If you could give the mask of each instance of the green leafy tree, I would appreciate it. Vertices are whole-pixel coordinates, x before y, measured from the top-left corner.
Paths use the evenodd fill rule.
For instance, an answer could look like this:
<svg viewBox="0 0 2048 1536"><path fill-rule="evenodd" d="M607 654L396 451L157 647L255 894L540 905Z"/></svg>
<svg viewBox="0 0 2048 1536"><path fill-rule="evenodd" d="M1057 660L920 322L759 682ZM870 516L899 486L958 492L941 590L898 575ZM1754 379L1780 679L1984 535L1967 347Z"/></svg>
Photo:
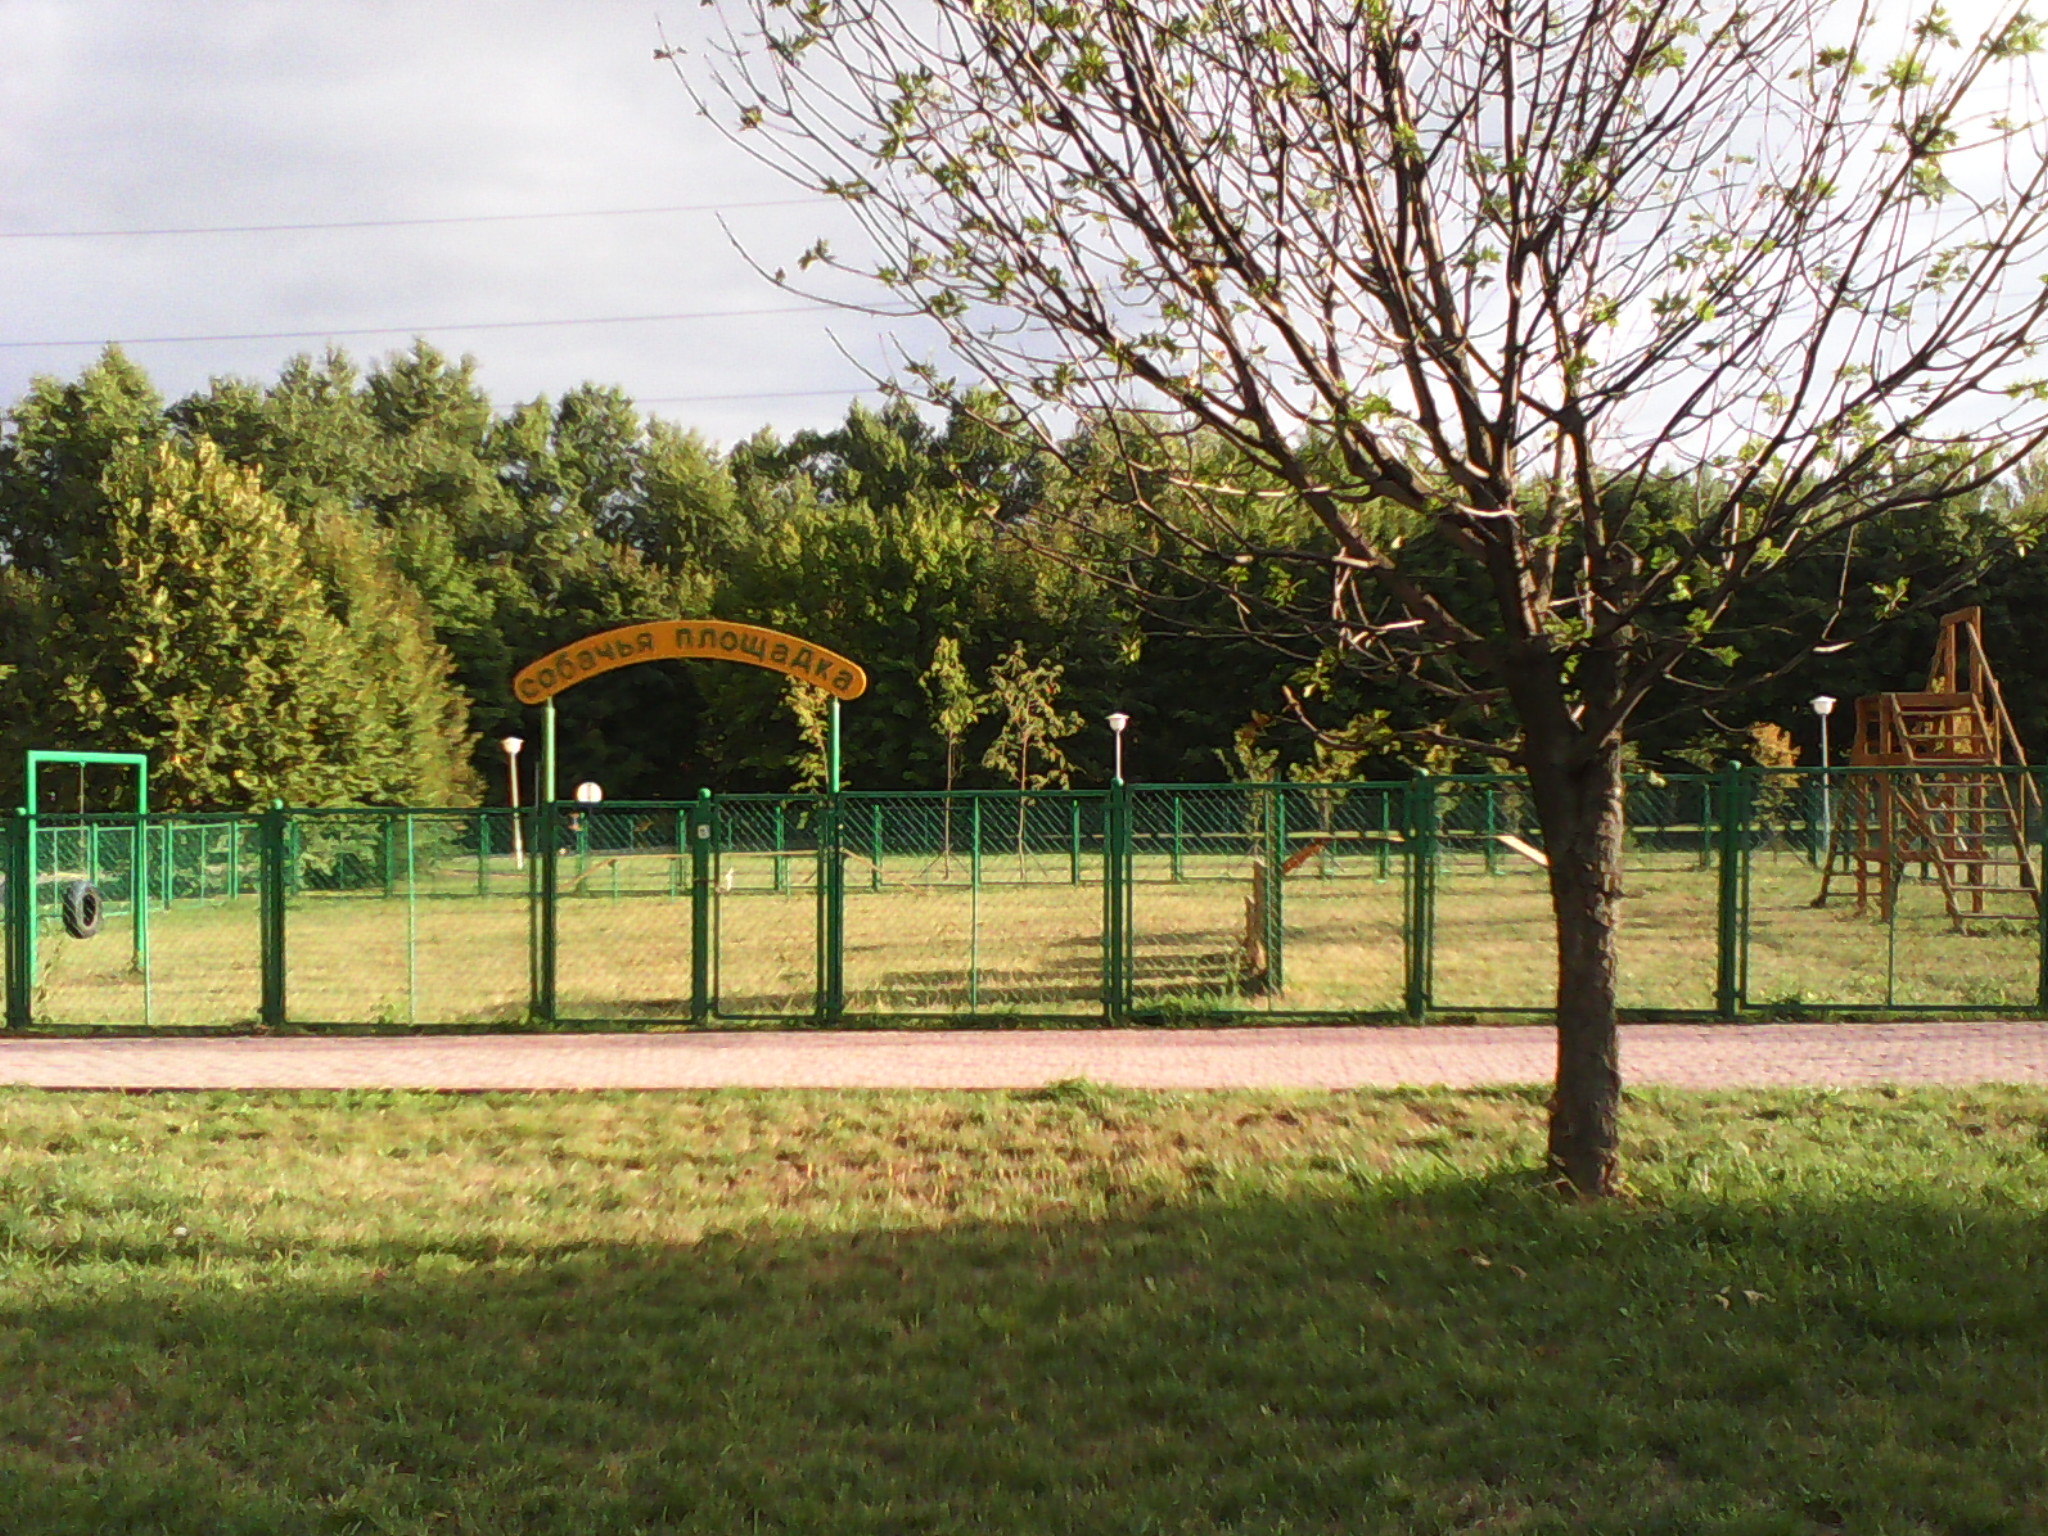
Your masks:
<svg viewBox="0 0 2048 1536"><path fill-rule="evenodd" d="M132 519L138 484L164 471L145 451L152 445L187 444L183 456L219 467L235 455L211 442L204 428L217 425L250 459L270 454L299 501L282 501L298 539L292 569L311 573L326 608L368 668L356 690L370 721L363 759L386 764L373 775L381 797L435 805L474 798L463 700L419 594L398 569L385 534L324 487L362 454L344 435L276 432L261 391L225 380L203 397L203 411L187 401L167 413L142 372L112 349L75 381L38 380L9 413L6 440L0 444L0 536L14 557L0 580L0 641L22 680L47 676L50 645L93 617L80 609L106 600L93 582L106 560L107 529ZM7 735L27 745L46 745L81 722L63 714L54 695L22 693ZM329 372L302 369L295 383L305 395L345 393L350 374L337 390ZM321 456L303 452L298 463L280 450L286 439L318 446ZM208 490L194 502L203 511L219 482L209 471ZM123 495L132 503L123 515L114 504ZM17 768L7 762L0 776L12 780Z"/></svg>
<svg viewBox="0 0 2048 1536"><path fill-rule="evenodd" d="M943 635L957 638L964 666L982 668L1012 639L1043 650L1070 636L1075 650L1104 666L1114 661L1117 620L1103 588L1044 565L991 518L985 482L998 478L969 441L932 429L912 412L855 410L831 433L804 434L786 444L765 435L735 451L733 469L742 521L753 531L718 586L719 616L766 624L814 638L858 660L868 671L871 689L849 712L846 773L849 781L871 785L938 785L944 778L943 744L931 732L922 668ZM772 686L737 669L708 675L704 685L715 704L718 748L735 778L770 780L786 758L790 745Z"/></svg>
<svg viewBox="0 0 2048 1536"><path fill-rule="evenodd" d="M1000 721L998 732L983 756L983 764L1015 784L1019 792L1017 850L1020 865L1025 860L1028 792L1071 783L1072 766L1061 743L1081 728L1082 716L1059 708L1065 666L1048 661L1032 663L1021 640L990 669L988 696Z"/></svg>
<svg viewBox="0 0 2048 1536"><path fill-rule="evenodd" d="M455 679L468 700L472 771L490 772L490 741L530 727L509 683L518 668L550 648L619 623L709 610L709 565L682 560L677 547L692 506L703 502L707 526L719 517L722 470L680 433L652 434L621 392L587 385L498 413L477 383L472 359L452 360L422 342L360 374L343 354L294 359L269 388L228 379L172 408L185 431L215 437L237 461L257 465L306 528L351 517L422 597L437 642L455 657ZM687 790L699 705L692 668L647 668L606 676L562 698L560 736L563 763L625 795L680 795Z"/></svg>
<svg viewBox="0 0 2048 1536"><path fill-rule="evenodd" d="M816 793L830 789L830 769L831 695L820 687L789 677L783 684L783 702L796 723L799 748L793 759L794 777L790 787L799 793Z"/></svg>
<svg viewBox="0 0 2048 1536"><path fill-rule="evenodd" d="M992 701L989 695L976 687L962 659L958 637L945 634L935 644L932 661L921 677L929 702L932 723L945 744L943 857L947 874L951 873L952 793L957 780L961 749L969 732L989 711Z"/></svg>
<svg viewBox="0 0 2048 1536"><path fill-rule="evenodd" d="M0 439L0 544L10 570L32 577L49 578L75 559L94 533L104 505L103 477L115 453L129 443L157 441L168 433L161 399L144 372L116 348L110 347L73 382L39 376L8 413L6 436Z"/></svg>
<svg viewBox="0 0 2048 1536"><path fill-rule="evenodd" d="M482 784L471 757L470 701L453 678L453 660L436 636L432 613L416 586L405 577L390 554L388 534L348 509L334 506L301 523L301 545L307 568L320 583L330 613L342 624L365 677L375 674L375 682L366 685L364 702L402 760L409 765L405 793L408 803L433 806L475 803Z"/></svg>
<svg viewBox="0 0 2048 1536"><path fill-rule="evenodd" d="M166 807L255 807L275 797L302 804L416 801L423 797L412 749L378 680L380 664L328 607L296 525L253 473L228 463L204 440L189 453L167 442L116 449L105 472L102 511L72 566L48 583L40 657L7 679L16 743L148 752L157 793Z"/></svg>
<svg viewBox="0 0 2048 1536"><path fill-rule="evenodd" d="M1278 768L1281 753L1264 743L1264 737L1275 721L1272 715L1256 713L1233 733L1230 749L1217 751L1216 756L1232 783L1263 783L1272 781Z"/></svg>

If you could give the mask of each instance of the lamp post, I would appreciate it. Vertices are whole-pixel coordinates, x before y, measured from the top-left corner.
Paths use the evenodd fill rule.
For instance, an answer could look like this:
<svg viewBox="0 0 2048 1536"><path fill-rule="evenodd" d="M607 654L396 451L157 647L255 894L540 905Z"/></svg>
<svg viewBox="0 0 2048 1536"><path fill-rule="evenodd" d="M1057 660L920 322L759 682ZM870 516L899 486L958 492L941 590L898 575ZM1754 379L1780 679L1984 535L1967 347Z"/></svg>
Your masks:
<svg viewBox="0 0 2048 1536"><path fill-rule="evenodd" d="M1820 695L1810 700L1810 706L1819 719L1820 726L1821 796L1821 834L1818 853L1822 862L1831 858L1832 842L1831 792L1830 779L1830 717L1838 700L1831 696Z"/></svg>
<svg viewBox="0 0 2048 1536"><path fill-rule="evenodd" d="M1107 722L1113 733L1114 749L1114 767L1113 782L1119 786L1123 781L1123 755L1124 733L1130 721L1130 716L1122 712L1115 712L1107 715Z"/></svg>
<svg viewBox="0 0 2048 1536"><path fill-rule="evenodd" d="M588 869L589 839L589 812L579 812L576 817L578 841L579 874L586 874ZM603 801L602 787L594 781L583 781L576 786L573 799L581 805L594 807Z"/></svg>
<svg viewBox="0 0 2048 1536"><path fill-rule="evenodd" d="M512 813L512 845L516 869L524 869L525 863L523 835L519 815L518 757L524 745L523 739L517 736L506 736L499 743L507 758L509 801Z"/></svg>

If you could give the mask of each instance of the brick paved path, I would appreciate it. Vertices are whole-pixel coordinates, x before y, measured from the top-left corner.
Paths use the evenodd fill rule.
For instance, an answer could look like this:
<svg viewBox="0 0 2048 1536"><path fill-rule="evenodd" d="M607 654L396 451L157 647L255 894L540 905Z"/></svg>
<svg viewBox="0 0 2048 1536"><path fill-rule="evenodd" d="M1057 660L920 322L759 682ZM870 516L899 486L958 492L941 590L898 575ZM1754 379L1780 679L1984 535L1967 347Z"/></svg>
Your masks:
<svg viewBox="0 0 2048 1536"><path fill-rule="evenodd" d="M1420 1028L1310 1027L1162 1030L712 1033L311 1038L0 1039L0 1083L59 1088L378 1088L538 1090L623 1088L798 1087L1020 1088L1079 1077L1138 1088L1341 1088L1408 1084L1459 1086L1546 1081L1555 1048L1548 1026ZM1631 1083L1699 1087L2048 1082L2048 1026L2031 1022L1861 1025L1638 1025L1623 1028L1623 1066Z"/></svg>

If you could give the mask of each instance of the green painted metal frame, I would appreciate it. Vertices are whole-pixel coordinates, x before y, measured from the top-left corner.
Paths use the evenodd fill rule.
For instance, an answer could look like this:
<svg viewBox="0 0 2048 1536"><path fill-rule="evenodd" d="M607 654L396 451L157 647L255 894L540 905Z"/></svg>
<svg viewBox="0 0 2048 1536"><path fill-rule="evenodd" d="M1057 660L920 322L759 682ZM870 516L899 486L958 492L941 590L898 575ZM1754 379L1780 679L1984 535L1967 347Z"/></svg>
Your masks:
<svg viewBox="0 0 2048 1536"><path fill-rule="evenodd" d="M1404 1009L1408 1021L1418 1024L1427 1021L1433 1001L1436 874L1438 855L1439 805L1434 782L1425 771L1405 785L1403 840L1406 847L1404 937L1405 986Z"/></svg>
<svg viewBox="0 0 2048 1536"><path fill-rule="evenodd" d="M153 999L149 946L150 892L148 762L147 754L35 749L26 752L24 806L27 865L19 885L10 878L9 895L20 903L12 915L19 930L24 993L21 1005L23 1020L32 1012L34 979L39 970L39 934L35 906L37 880L36 857L40 771L43 766L119 766L135 771L136 800L130 872L132 923L132 962L143 983L144 1024L152 1023ZM15 998L11 978L8 1002L10 1025L14 1022Z"/></svg>
<svg viewBox="0 0 2048 1536"><path fill-rule="evenodd" d="M1746 961L1742 939L1742 917L1748 861L1747 814L1751 802L1743 766L1732 762L1724 766L1717 782L1716 844L1717 848L1717 914L1715 1012L1723 1018L1733 1018L1741 1010L1744 993Z"/></svg>
<svg viewBox="0 0 2048 1536"><path fill-rule="evenodd" d="M847 867L855 847L872 860L876 824L889 803L931 804L900 823L938 837L940 801L970 830L966 878L971 909L966 999L970 1015L984 1006L979 937L986 809L1008 821L1015 791L862 792L829 789L812 797L700 795L690 802L637 806L677 838L666 894L690 900L688 1023L707 1026L727 1016L720 994L721 856L732 849L767 852L777 863L776 891L791 892L790 863L815 857L815 989L801 1016L831 1024L846 1017ZM1270 1002L1250 1017L1333 1017L1285 1007L1287 857L1329 821L1301 785L1131 786L1118 782L1105 791L1050 792L1030 797L1055 808L1035 822L1040 848L1066 865L1047 880L1062 886L1101 877L1100 985L1093 1004L1059 1017L1123 1021L1147 1016L1137 991L1138 826L1146 826L1147 884L1208 877L1188 862L1220 835L1264 867L1267 900L1250 918L1268 945ZM241 900L253 872L261 953L260 1023L269 1028L334 1022L293 1017L287 905L302 883L301 850L324 819L387 821L362 827L365 893L405 886L407 954L402 1018L415 1023L453 1022L423 1018L418 942L422 924L420 819L468 814L478 843L475 893L490 894L492 833L504 812L289 808L275 802L255 818L253 839L228 828L226 900ZM1541 1012L1436 997L1438 879L1448 849L1517 825L1505 781L1421 777L1399 783L1336 787L1378 797L1354 810L1354 876L1372 880L1377 867L1401 878L1401 982L1398 1003L1383 1016L1422 1021L1446 1009L1494 1015ZM1691 806L1695 783L1707 791L1699 820L1668 823L1702 847L1701 876L1715 882L1711 1008L1657 1010L1673 1017L1748 1017L1751 887L1768 774L1731 763L1715 775L1675 786L1670 803ZM545 1027L560 1021L557 968L563 902L576 898L559 870L568 832L559 802L543 799L531 812L535 831L528 868L530 1023ZM0 827L0 869L6 874L6 1018L11 1027L29 1024L36 1006L35 885L38 819L26 805ZM1983 1013L1977 1004L1875 1005L1819 1002L1801 1006L1810 1014ZM153 861L152 841L160 830L190 852L187 822L138 813L137 858ZM2027 993L2048 1013L2048 913L2042 913L2031 949L2038 970ZM199 896L222 890L205 872L218 836L198 833ZM2024 835L2043 881L2048 883L2048 850L2033 826ZM815 832L815 854L789 835L805 819ZM745 911L743 895L726 911L729 922Z"/></svg>
<svg viewBox="0 0 2048 1536"><path fill-rule="evenodd" d="M287 907L290 884L290 839L284 802L275 800L261 815L258 823L261 972L260 1016L266 1028L282 1028L288 1020L287 929Z"/></svg>
<svg viewBox="0 0 2048 1536"><path fill-rule="evenodd" d="M708 790L700 792L700 800L686 809L684 824L691 869L691 1020L699 1024L708 1022L716 1008L714 989L714 905L717 895L714 878L717 831L716 803Z"/></svg>

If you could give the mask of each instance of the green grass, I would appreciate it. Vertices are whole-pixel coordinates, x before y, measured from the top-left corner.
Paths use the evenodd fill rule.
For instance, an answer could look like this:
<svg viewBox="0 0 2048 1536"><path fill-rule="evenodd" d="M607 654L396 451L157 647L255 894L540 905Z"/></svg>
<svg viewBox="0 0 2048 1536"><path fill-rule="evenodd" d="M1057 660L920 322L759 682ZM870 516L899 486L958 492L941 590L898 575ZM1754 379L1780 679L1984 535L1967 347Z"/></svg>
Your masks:
<svg viewBox="0 0 2048 1536"><path fill-rule="evenodd" d="M1100 884L1068 884L1068 857L1036 855L1025 865L991 856L983 889L969 889L966 859L885 861L878 889L866 864L849 872L845 974L850 1015L860 1017L992 1015L1088 1017L1100 1011L1103 903ZM1189 856L1178 884L1166 858L1145 857L1133 896L1135 997L1140 1010L1192 1018L1234 1012L1395 1013L1404 1003L1400 864L1382 881L1368 856L1308 863L1285 882L1285 988L1256 994L1240 984L1250 867L1243 859ZM421 899L358 893L301 895L292 902L287 925L290 1017L305 1024L515 1023L527 1010L528 909L504 860L480 896L473 867L423 868ZM1955 935L1933 885L1908 885L1895 929L1857 915L1847 900L1817 911L1818 873L1794 854L1761 852L1752 860L1748 990L1752 1004L1795 1015L1813 1006L2034 1009L2040 948L2033 925L2013 922ZM153 962L147 1013L125 914L90 942L46 932L38 1018L58 1025L223 1025L254 1022L260 994L257 906L252 896L229 904L181 904L152 916ZM564 859L558 970L562 1017L595 1020L688 1018L691 987L690 912L672 857ZM1436 904L1435 1001L1441 1014L1546 1008L1556 985L1552 917L1544 872L1499 848L1492 866L1468 849L1441 865ZM772 856L729 860L734 885L717 898L717 990L726 1017L802 1017L814 1008L816 918L811 855L787 860L788 890L776 892ZM1632 1011L1710 1010L1714 1004L1718 875L1689 852L1631 854L1622 940L1621 998Z"/></svg>
<svg viewBox="0 0 2048 1536"><path fill-rule="evenodd" d="M2033 1533L2048 1528L2048 1092L1643 1096L1629 1112L1630 1198L1594 1209L1563 1203L1535 1182L1541 1106L1533 1093L1138 1095L1076 1085L1037 1094L684 1094L569 1098L0 1094L0 1526L12 1536L70 1533L1144 1532Z"/></svg>

